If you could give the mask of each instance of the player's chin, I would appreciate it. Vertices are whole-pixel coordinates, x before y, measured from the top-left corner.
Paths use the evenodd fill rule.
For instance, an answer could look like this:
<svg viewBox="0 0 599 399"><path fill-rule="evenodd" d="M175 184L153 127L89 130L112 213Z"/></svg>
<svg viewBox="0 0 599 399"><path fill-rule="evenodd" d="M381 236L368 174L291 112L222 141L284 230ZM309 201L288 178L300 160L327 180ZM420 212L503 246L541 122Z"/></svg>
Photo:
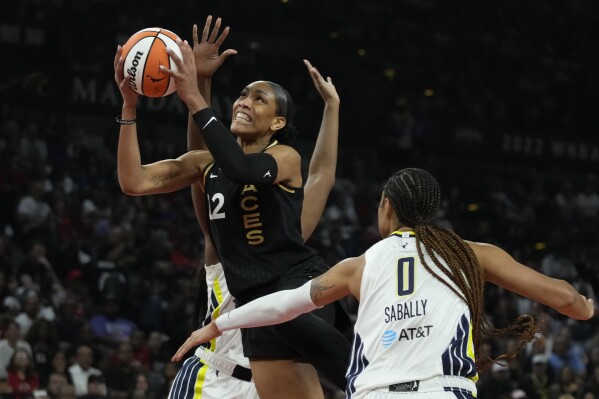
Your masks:
<svg viewBox="0 0 599 399"><path fill-rule="evenodd" d="M255 134L255 130L253 126L251 126L234 121L233 121L230 126L230 130L236 137L241 136L250 136Z"/></svg>

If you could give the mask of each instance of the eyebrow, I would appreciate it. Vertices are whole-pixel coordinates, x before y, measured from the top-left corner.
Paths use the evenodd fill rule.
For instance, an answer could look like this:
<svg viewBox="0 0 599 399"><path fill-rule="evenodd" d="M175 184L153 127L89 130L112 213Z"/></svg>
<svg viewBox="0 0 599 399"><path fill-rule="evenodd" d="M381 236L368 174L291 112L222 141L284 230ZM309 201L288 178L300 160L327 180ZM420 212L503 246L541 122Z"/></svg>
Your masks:
<svg viewBox="0 0 599 399"><path fill-rule="evenodd" d="M251 89L249 88L251 87L247 86L241 91L246 91L250 92L253 91L263 95L266 97L270 98L273 97L273 93L270 93L262 89L256 88L258 89Z"/></svg>
<svg viewBox="0 0 599 399"><path fill-rule="evenodd" d="M271 97L272 95L272 93L270 93L261 89L256 89L255 91L264 95L268 97Z"/></svg>

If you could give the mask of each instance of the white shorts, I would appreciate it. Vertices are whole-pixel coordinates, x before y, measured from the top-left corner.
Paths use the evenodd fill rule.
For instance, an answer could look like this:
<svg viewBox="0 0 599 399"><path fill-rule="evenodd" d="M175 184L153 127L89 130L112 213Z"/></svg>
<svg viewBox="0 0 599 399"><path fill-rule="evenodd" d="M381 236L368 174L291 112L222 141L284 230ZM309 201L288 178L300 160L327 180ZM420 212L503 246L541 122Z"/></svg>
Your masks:
<svg viewBox="0 0 599 399"><path fill-rule="evenodd" d="M365 399L470 399L475 398L471 394L463 393L458 392L460 391L450 392L388 392L372 391L364 396Z"/></svg>
<svg viewBox="0 0 599 399"><path fill-rule="evenodd" d="M417 391L411 391L393 392L389 391L389 387L375 389L365 394L362 398L369 399L457 399L471 399L476 398L477 389L475 383L468 379L462 377L452 376L438 376L422 381L418 381Z"/></svg>
<svg viewBox="0 0 599 399"><path fill-rule="evenodd" d="M258 399L258 395L253 381L248 382L231 376L217 370L203 363L198 357L194 355L186 360L176 376L169 393L168 399Z"/></svg>

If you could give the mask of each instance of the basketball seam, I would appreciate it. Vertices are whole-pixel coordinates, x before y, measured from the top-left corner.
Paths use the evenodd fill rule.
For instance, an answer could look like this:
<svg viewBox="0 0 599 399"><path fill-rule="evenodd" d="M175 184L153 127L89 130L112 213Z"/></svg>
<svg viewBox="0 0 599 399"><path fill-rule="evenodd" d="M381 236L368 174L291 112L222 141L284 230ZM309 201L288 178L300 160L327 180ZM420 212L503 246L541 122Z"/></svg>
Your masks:
<svg viewBox="0 0 599 399"><path fill-rule="evenodd" d="M170 86L170 74L169 77L168 83L164 89L162 94L160 95L162 96L164 95ZM168 47L167 44L163 39L158 37L158 36L162 31L164 29L160 29L156 37L158 39L164 43L165 47ZM170 55L167 54L168 69L171 69ZM168 37L172 40L172 37L171 39L169 35L163 34L164 35Z"/></svg>
<svg viewBox="0 0 599 399"><path fill-rule="evenodd" d="M148 63L147 56L146 58L146 62L144 62L143 71L142 70L141 90L143 95L146 95L145 90L144 84L145 78L145 73ZM162 29L161 29L157 31L155 36L150 44L148 52L148 56L150 54L155 41L158 36L158 35Z"/></svg>

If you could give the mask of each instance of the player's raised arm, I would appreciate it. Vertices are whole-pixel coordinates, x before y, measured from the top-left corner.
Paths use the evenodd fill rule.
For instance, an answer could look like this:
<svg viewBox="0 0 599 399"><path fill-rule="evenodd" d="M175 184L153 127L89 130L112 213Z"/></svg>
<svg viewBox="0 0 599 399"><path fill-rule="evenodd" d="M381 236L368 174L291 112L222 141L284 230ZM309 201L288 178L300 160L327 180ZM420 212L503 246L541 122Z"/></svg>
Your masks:
<svg viewBox="0 0 599 399"><path fill-rule="evenodd" d="M211 159L210 153L204 152L190 152L176 159L166 160L147 165L142 165L137 135L136 108L139 95L129 87L130 75L124 76L123 71L124 61L121 57L122 47L118 46L114 61L115 79L123 98L122 112L120 118L120 131L117 154L117 168L119 184L124 192L130 195L141 195L171 192L190 185L202 175L202 169Z"/></svg>
<svg viewBox="0 0 599 399"><path fill-rule="evenodd" d="M302 228L302 235L305 241L311 236L319 221L322 216L329 194L333 187L335 180L338 146L339 118L339 111L340 99L330 76L325 80L318 70L309 63L308 59L304 61L316 89L324 101L324 107L321 125L310 164L304 191L304 201L301 220Z"/></svg>
<svg viewBox="0 0 599 399"><path fill-rule="evenodd" d="M236 54L236 50L228 49L219 55L219 48L226 38L229 32L229 27L225 27L219 35L222 20L218 17L211 32L212 16L208 16L203 29L201 39L198 35L198 27L194 23L193 30L193 53L195 58L198 89L209 105L211 98L211 77L222 64L229 55ZM204 235L205 245L205 263L209 265L219 262L216 251L211 241L206 218L206 200L199 181L191 186L192 199L196 216ZM189 114L187 136L188 150L207 150L206 146L201 133L193 118Z"/></svg>
<svg viewBox="0 0 599 399"><path fill-rule="evenodd" d="M594 312L594 305L592 300L584 297L570 284L566 281L552 278L521 264L505 251L491 244L477 243L467 241L468 245L472 248L484 270L486 279L491 282L532 300L544 304L569 317L581 320L586 320L592 317Z"/></svg>

